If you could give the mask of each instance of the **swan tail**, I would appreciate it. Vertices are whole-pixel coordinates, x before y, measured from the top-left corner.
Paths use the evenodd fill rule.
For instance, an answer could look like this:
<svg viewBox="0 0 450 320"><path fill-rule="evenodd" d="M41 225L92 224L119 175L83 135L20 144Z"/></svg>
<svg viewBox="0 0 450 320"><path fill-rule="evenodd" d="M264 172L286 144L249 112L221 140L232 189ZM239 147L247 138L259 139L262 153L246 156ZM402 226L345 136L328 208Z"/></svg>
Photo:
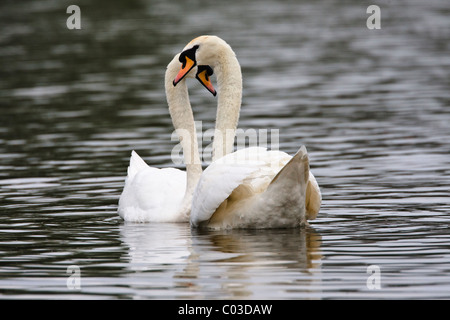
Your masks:
<svg viewBox="0 0 450 320"><path fill-rule="evenodd" d="M306 219L306 193L309 176L309 159L306 149L303 145L296 154L290 160L278 173L272 180L265 192L264 199L275 199L276 207L278 214L277 223L290 216L288 221L292 221L293 218L297 220L299 225L303 225L307 224Z"/></svg>
<svg viewBox="0 0 450 320"><path fill-rule="evenodd" d="M310 171L310 175L307 187L306 194L306 218L309 220L314 220L317 216L319 212L321 205L322 198L319 186L313 174Z"/></svg>
<svg viewBox="0 0 450 320"><path fill-rule="evenodd" d="M131 154L130 162L129 165L127 173L130 180L132 180L138 172L146 168L148 168L148 166L142 158L133 150Z"/></svg>
<svg viewBox="0 0 450 320"><path fill-rule="evenodd" d="M306 148L307 147L303 146L299 150L290 160L278 173L272 180L267 190L281 187L285 188L287 186L297 185L304 186L305 190L309 179L309 159Z"/></svg>
<svg viewBox="0 0 450 320"><path fill-rule="evenodd" d="M309 158L307 152L306 147L302 146L297 153L282 169L273 179L268 189L278 189L277 191L283 194L286 194L289 198L289 190L294 190L294 192L299 192L304 196L299 199L304 199L305 217L308 220L314 220L318 215L321 205L322 199L320 189L316 180L309 167Z"/></svg>

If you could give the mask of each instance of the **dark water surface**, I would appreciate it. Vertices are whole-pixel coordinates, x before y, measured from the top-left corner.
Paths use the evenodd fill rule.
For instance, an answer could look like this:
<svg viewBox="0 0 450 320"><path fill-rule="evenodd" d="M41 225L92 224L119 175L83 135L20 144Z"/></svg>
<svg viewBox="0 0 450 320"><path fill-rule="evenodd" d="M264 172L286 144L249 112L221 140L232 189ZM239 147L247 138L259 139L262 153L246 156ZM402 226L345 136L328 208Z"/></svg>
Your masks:
<svg viewBox="0 0 450 320"><path fill-rule="evenodd" d="M0 287L0 298L53 298L236 299L450 298L450 4L446 1L378 1L381 11L381 30L369 30L366 25L368 1L190 1L21 1L3 1L0 5ZM166 64L193 38L202 34L217 34L229 42L238 56L244 76L243 104L239 126L244 129L279 129L280 149L292 154L304 143L310 152L311 167L322 189L323 206L317 219L306 230L281 230L198 232L183 224L125 224L116 213L131 150L136 150L149 164L161 167L173 165L170 155L176 143L170 139L173 130L165 99L163 80ZM196 120L203 121L203 131L213 127L216 100L193 80L189 84ZM74 3L81 8L81 30L66 29L67 7ZM368 266L379 266L380 289L373 289ZM76 275L69 266L77 266L81 273L80 289L69 286Z"/></svg>

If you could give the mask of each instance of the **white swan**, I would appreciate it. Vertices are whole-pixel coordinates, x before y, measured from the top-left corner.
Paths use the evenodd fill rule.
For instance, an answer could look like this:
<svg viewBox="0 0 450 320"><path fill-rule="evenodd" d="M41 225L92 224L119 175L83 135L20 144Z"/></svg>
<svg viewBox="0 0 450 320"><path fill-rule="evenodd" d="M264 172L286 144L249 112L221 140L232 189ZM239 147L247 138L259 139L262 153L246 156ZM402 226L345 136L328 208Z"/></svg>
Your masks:
<svg viewBox="0 0 450 320"><path fill-rule="evenodd" d="M194 193L190 218L191 226L196 227L203 227L215 229L242 228L278 228L295 227L307 224L307 220L315 219L319 211L321 203L321 193L315 178L309 169L309 162L306 149L303 145L294 157L279 151L268 151L264 148L258 147L247 148L230 154L234 143L234 138L240 110L242 93L242 79L240 66L232 49L225 41L215 36L201 36L191 41L183 50L182 55L188 53L192 65L198 64L211 66L216 74L219 92L216 122L216 133L213 145L213 162L202 174ZM184 76L183 68L176 77L174 84ZM204 85L212 92L216 93L209 83Z"/></svg>
<svg viewBox="0 0 450 320"><path fill-rule="evenodd" d="M202 170L199 154L194 120L187 89L184 79L177 79L180 83L175 87L172 82L180 68L180 56L178 53L167 67L165 78L165 86L168 105L173 124L179 136L187 171L171 168L165 168L161 169L148 166L137 153L133 151L131 157L124 188L119 200L118 213L125 221L142 222L189 222L189 216L194 189L200 177ZM208 67L204 66L198 67L184 64L185 75L191 76L197 71L197 79L203 78L203 84L208 85Z"/></svg>

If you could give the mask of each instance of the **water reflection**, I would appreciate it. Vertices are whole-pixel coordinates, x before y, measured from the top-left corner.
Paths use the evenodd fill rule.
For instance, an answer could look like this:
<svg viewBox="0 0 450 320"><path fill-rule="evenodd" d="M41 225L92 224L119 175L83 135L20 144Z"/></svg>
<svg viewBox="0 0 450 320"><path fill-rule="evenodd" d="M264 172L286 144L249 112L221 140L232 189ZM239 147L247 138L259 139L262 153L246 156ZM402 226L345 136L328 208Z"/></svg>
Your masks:
<svg viewBox="0 0 450 320"><path fill-rule="evenodd" d="M192 230L185 224L160 224L154 225L125 223L120 229L121 239L128 248L127 260L127 269L134 272L127 275L132 278L140 278L141 282L134 288L145 296L145 291L160 287L177 288L177 297L190 298L251 298L289 298L293 291L298 296L304 295L314 297L313 291L320 290L321 256L321 237L313 228L285 230L242 230L207 232ZM263 286L272 286L270 294L260 291Z"/></svg>
<svg viewBox="0 0 450 320"><path fill-rule="evenodd" d="M190 229L187 224L178 223L174 224L165 224L163 223L154 225L125 222L120 227L120 231L121 239L128 249L128 268L133 271L144 271L159 270L165 265L178 265L184 263L186 258L190 255L191 250Z"/></svg>

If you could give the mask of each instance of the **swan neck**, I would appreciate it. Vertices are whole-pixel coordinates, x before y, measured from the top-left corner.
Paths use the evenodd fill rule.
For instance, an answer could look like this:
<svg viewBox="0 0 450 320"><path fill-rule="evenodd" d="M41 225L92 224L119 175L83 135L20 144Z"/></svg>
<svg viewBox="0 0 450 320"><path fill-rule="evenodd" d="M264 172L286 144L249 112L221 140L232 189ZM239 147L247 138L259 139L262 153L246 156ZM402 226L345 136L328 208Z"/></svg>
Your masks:
<svg viewBox="0 0 450 320"><path fill-rule="evenodd" d="M242 75L239 63L234 53L231 49L229 50L224 50L223 54L219 56L218 62L214 70L217 75L218 89L218 103L216 119L216 127L213 148L213 161L220 158L225 155L233 152L234 141L240 112L242 96Z"/></svg>
<svg viewBox="0 0 450 320"><path fill-rule="evenodd" d="M170 63L166 72L165 83L166 94L169 110L174 128L181 145L183 152L184 162L186 166L187 182L183 205L190 206L190 201L195 188L202 172L202 168L198 148L198 144L194 119L192 109L190 104L188 90L184 79L175 87L172 82L176 75L180 65L177 65L172 69Z"/></svg>

